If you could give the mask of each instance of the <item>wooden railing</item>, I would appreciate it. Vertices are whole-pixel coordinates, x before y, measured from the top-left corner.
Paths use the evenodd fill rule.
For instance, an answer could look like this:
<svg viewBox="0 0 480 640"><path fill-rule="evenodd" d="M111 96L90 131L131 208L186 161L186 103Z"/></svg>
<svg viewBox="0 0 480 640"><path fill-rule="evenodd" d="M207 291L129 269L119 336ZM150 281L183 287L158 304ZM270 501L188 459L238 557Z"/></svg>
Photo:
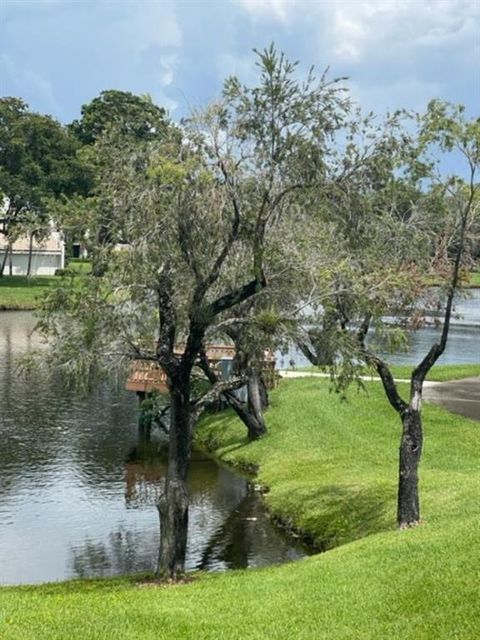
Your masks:
<svg viewBox="0 0 480 640"><path fill-rule="evenodd" d="M147 393L155 390L162 391L166 391L166 375L162 368L155 362L139 360L133 360L130 366L130 370L126 385L127 390L143 393ZM209 362L214 366L224 360L233 360L235 353L235 348L230 345L207 345L206 351ZM262 366L262 373L266 384L268 388L272 388L276 386L277 379L275 373L275 357L272 351L265 351ZM175 349L176 355L181 355L184 350L184 345L178 344Z"/></svg>

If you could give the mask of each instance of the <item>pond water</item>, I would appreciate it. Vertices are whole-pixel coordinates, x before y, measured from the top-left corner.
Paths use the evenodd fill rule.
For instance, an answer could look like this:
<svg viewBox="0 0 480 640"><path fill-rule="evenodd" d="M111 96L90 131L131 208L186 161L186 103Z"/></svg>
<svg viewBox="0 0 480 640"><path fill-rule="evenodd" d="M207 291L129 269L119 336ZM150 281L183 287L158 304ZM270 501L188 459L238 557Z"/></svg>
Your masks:
<svg viewBox="0 0 480 640"><path fill-rule="evenodd" d="M91 577L151 571L155 568L159 536L159 522L155 503L166 465L157 442L140 443L137 434L137 403L135 394L102 386L87 398L77 397L63 388L34 376L26 380L18 375L14 360L29 348L33 339L30 334L34 323L31 313L3 311L0 315L0 584L32 583L87 576ZM187 567L214 570L260 566L297 559L308 552L301 544L274 526L265 512L261 498L242 477L220 467L197 452L192 462L189 482L191 498Z"/></svg>
<svg viewBox="0 0 480 640"><path fill-rule="evenodd" d="M470 289L469 298L459 301L455 306L455 311L450 327L447 345L444 353L439 360L438 364L480 364L480 288ZM387 353L381 354L392 364L416 364L425 356L431 346L440 339L441 326L432 325L408 333L408 351L391 354ZM286 353L277 353L277 367L282 368L301 367L308 366L310 363L296 346L292 344Z"/></svg>

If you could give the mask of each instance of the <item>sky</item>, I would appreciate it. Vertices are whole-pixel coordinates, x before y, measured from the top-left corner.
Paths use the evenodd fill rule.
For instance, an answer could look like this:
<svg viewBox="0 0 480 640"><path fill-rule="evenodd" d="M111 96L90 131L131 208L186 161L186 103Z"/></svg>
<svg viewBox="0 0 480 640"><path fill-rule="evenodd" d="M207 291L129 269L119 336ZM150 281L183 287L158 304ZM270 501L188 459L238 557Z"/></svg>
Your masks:
<svg viewBox="0 0 480 640"><path fill-rule="evenodd" d="M421 111L433 97L464 104L471 116L480 115L480 0L184 0L0 0L0 94L22 97L34 111L50 114L66 123L79 116L81 107L105 89L119 89L141 94L148 93L176 119L216 98L221 92L223 80L233 73L246 83L255 83L256 75L254 48L263 49L272 41L305 71L313 64L320 71L329 66L332 76L348 76L352 96L366 109L381 112L402 107Z"/></svg>

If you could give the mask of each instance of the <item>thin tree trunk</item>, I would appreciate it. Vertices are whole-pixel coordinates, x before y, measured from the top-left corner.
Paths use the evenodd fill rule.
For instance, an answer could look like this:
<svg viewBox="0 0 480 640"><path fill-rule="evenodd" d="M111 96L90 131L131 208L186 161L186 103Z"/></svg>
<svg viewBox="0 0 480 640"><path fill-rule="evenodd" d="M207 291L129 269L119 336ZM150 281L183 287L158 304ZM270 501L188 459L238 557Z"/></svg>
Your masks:
<svg viewBox="0 0 480 640"><path fill-rule="evenodd" d="M262 401L260 387L260 377L256 367L249 367L248 374L247 388L248 394L248 408L249 412L253 418L247 426L249 440L255 440L265 435L267 431L262 410Z"/></svg>
<svg viewBox="0 0 480 640"><path fill-rule="evenodd" d="M9 259L9 275L12 276L13 274L13 264L12 258L13 250L12 252L12 247L10 244Z"/></svg>
<svg viewBox="0 0 480 640"><path fill-rule="evenodd" d="M33 253L33 233L30 233L29 244L28 264L27 267L27 276L28 278L31 274L32 255Z"/></svg>
<svg viewBox="0 0 480 640"><path fill-rule="evenodd" d="M261 373L259 376L259 389L261 404L262 411L266 410L270 404L268 390L267 386L264 379L264 377Z"/></svg>
<svg viewBox="0 0 480 640"><path fill-rule="evenodd" d="M423 434L420 411L410 408L402 415L402 435L399 453L399 482L398 489L397 522L400 529L415 526L420 522L418 475L418 469L422 452Z"/></svg>
<svg viewBox="0 0 480 640"><path fill-rule="evenodd" d="M191 440L190 408L189 397L189 384L188 380L181 385L175 385L176 389L171 389L169 445L168 467L164 493L159 501L158 506L160 517L160 543L157 579L172 579L176 580L182 577L185 571L185 562L187 543L188 519L188 499L187 476L190 462Z"/></svg>
<svg viewBox="0 0 480 640"><path fill-rule="evenodd" d="M253 412L248 407L248 403L243 402L236 397L232 392L229 392L225 394L230 405L235 411L247 428L248 438L251 441L258 439L266 433L266 428L263 419L261 424L259 423L257 418Z"/></svg>
<svg viewBox="0 0 480 640"><path fill-rule="evenodd" d="M2 263L0 267L0 277L3 277L5 268L8 258L11 249L11 245L12 244L8 243L5 249L5 253L3 257Z"/></svg>

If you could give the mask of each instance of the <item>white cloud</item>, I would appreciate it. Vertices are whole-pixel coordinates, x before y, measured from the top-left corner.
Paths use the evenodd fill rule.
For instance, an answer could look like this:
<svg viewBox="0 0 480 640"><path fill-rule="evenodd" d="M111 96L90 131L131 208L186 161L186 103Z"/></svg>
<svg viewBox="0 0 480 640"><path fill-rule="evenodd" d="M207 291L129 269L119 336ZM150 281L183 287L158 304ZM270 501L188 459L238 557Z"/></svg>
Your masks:
<svg viewBox="0 0 480 640"><path fill-rule="evenodd" d="M313 24L322 47L327 49L331 60L359 63L368 55L387 56L394 50L405 50L421 47L453 46L466 37L478 35L480 28L480 2L475 0L271 0L237 0L237 4L257 20L279 20L289 25L303 21Z"/></svg>
<svg viewBox="0 0 480 640"><path fill-rule="evenodd" d="M251 15L256 18L261 18L265 17L270 18L274 18L279 21L284 22L290 19L292 11L294 10L298 3L294 0L238 0L238 3Z"/></svg>
<svg viewBox="0 0 480 640"><path fill-rule="evenodd" d="M377 82L359 83L350 81L348 85L352 99L367 111L371 110L376 113L383 113L394 110L399 107L407 107L418 112L422 112L433 97L444 95L444 88L440 82L434 80L424 81L409 77L390 79L382 79Z"/></svg>
<svg viewBox="0 0 480 640"><path fill-rule="evenodd" d="M374 0L351 2L338 1L321 5L333 19L333 51L339 59L358 62L370 54L389 57L394 51L414 50L418 47L442 47L454 45L472 30L474 23L480 28L480 4L476 1L469 2L464 0L402 0Z"/></svg>
<svg viewBox="0 0 480 640"><path fill-rule="evenodd" d="M171 85L174 79L174 73L176 66L178 62L178 56L175 54L165 54L160 56L159 62L160 72L160 83L163 87Z"/></svg>
<svg viewBox="0 0 480 640"><path fill-rule="evenodd" d="M118 20L112 21L111 28L116 37L122 39L131 51L141 52L152 46L171 47L179 47L182 43L182 32L176 16L174 4L170 2L149 2L138 5L134 2L123 5Z"/></svg>

